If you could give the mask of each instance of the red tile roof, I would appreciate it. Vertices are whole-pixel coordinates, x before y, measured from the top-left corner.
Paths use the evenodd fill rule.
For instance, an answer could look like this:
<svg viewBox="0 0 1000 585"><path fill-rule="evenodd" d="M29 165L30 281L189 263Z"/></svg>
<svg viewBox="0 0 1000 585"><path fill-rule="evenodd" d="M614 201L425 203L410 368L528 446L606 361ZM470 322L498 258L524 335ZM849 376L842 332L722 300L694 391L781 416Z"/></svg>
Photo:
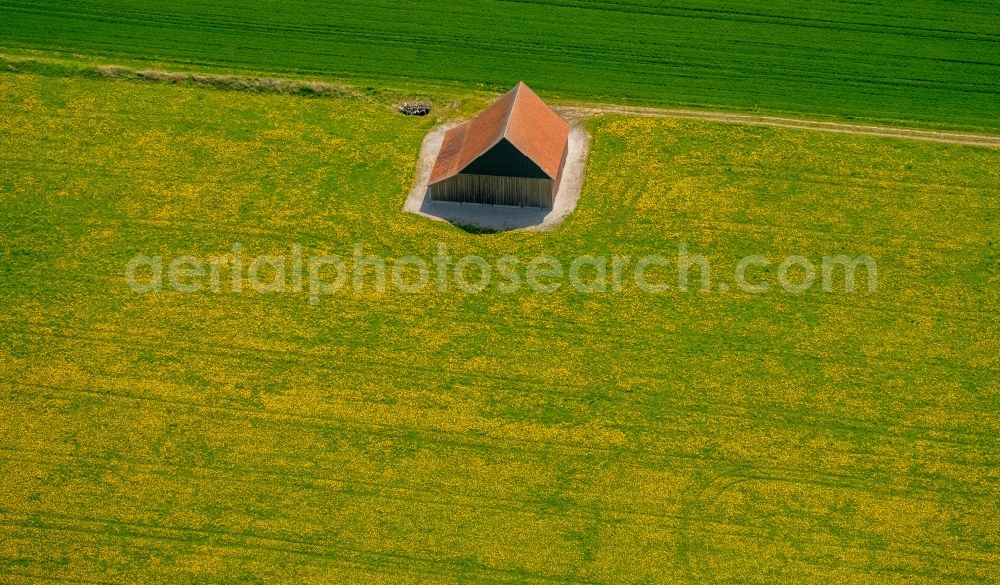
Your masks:
<svg viewBox="0 0 1000 585"><path fill-rule="evenodd" d="M534 162L552 179L558 179L563 160L571 125L551 109L525 83L521 82L477 117L447 132L428 183L433 184L455 176L504 138L510 141L517 149Z"/></svg>

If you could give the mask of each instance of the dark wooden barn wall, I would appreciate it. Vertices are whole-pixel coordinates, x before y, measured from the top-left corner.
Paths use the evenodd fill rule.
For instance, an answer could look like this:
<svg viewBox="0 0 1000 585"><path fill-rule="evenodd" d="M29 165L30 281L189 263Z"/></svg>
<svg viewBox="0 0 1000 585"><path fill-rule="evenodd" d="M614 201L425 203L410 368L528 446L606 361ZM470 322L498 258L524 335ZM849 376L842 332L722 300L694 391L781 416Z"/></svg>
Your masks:
<svg viewBox="0 0 1000 585"><path fill-rule="evenodd" d="M511 177L492 175L475 175L463 173L429 187L431 201L440 201L548 208L552 208L554 180L550 179Z"/></svg>
<svg viewBox="0 0 1000 585"><path fill-rule="evenodd" d="M514 145L504 138L486 152L481 155L462 171L463 174L480 175L491 175L542 179L549 178L541 168L529 158L518 150Z"/></svg>

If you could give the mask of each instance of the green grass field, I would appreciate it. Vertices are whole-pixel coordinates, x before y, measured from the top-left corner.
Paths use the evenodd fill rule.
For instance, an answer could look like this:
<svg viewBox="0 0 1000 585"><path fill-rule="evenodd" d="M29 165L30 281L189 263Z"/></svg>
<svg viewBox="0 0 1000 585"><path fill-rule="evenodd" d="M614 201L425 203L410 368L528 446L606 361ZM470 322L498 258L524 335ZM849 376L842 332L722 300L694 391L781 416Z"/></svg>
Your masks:
<svg viewBox="0 0 1000 585"><path fill-rule="evenodd" d="M147 59L195 65L357 78L392 84L404 78L505 89L522 79L551 96L838 117L1000 132L1000 28L995 3L985 0L848 1L782 0L768 3L746 0L683 0L666 5L656 0L463 1L429 0L411 4L385 0L352 0L335 2L251 0L102 1L0 0L0 46L102 55L110 59Z"/></svg>
<svg viewBox="0 0 1000 585"><path fill-rule="evenodd" d="M998 218L1000 214L1000 150L764 128L609 116L592 119L593 148L580 208L555 232L479 234L401 213L421 140L436 120L405 118L377 98L313 99L132 82L3 73L0 80L0 580L7 582L202 582L991 583L1000 565L1000 319ZM456 255L668 254L679 242L712 259L720 277L741 256L871 254L879 263L878 292L642 293L628 283L621 293L419 293L343 291L312 307L303 294L131 292L123 268L133 254L199 255L227 252L236 241L251 254L282 253L293 244L344 255L357 241L386 258L431 254L443 242ZM476 96L451 106L471 111L484 103ZM276 49L258 57L284 64Z"/></svg>

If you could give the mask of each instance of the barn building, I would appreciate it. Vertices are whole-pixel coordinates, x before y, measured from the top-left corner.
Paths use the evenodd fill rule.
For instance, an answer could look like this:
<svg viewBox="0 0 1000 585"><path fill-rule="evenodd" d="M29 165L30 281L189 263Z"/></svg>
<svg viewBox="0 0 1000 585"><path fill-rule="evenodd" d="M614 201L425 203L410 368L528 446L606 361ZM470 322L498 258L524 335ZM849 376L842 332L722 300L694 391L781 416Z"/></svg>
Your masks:
<svg viewBox="0 0 1000 585"><path fill-rule="evenodd" d="M550 108L526 85L522 82L477 117L447 132L428 184L429 196L434 201L545 208L552 208L566 160L571 125Z"/></svg>

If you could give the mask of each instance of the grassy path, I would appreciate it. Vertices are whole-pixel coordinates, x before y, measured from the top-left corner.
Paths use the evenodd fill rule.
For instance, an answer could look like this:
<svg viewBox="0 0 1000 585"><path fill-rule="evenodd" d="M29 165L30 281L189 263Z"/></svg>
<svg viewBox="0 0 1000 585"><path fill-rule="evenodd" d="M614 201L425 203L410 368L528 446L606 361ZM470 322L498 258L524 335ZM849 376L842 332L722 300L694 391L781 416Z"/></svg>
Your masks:
<svg viewBox="0 0 1000 585"><path fill-rule="evenodd" d="M970 133L961 133L926 129L908 128L801 119L796 118L734 113L603 104L599 105L580 104L566 107L562 109L565 114L576 116L589 116L603 114L615 114L633 116L698 120L726 123L744 124L845 134L907 139L959 145L1000 148L1000 136Z"/></svg>

